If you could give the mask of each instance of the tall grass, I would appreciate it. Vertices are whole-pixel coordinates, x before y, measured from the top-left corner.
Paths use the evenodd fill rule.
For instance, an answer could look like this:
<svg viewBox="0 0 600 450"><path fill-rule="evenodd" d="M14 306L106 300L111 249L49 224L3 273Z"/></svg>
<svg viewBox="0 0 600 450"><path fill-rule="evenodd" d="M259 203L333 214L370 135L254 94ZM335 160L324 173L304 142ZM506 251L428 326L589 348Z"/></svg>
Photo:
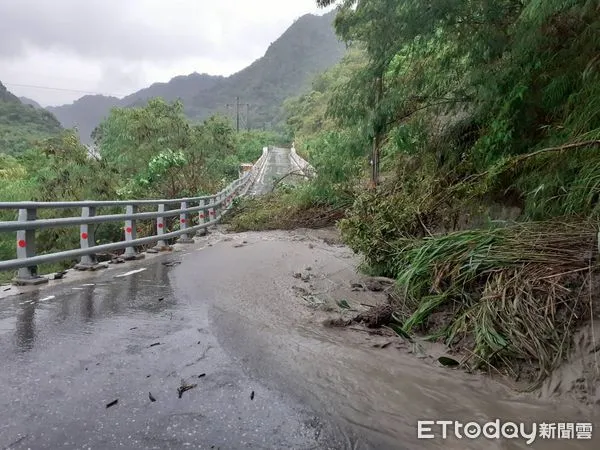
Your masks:
<svg viewBox="0 0 600 450"><path fill-rule="evenodd" d="M596 252L597 226L592 221L571 219L567 221L523 223L501 228L464 231L408 242L396 252L398 277L398 313L403 323L402 328L406 333L422 330L434 331L429 321L435 313L441 312L446 315L442 330L435 330L451 345L466 346L476 359L476 366L483 364L504 367L515 376L520 362L533 363L539 367L537 381L541 380L561 362L570 342L570 333L575 323L583 317L588 305L583 299L592 280L593 269L592 262Z"/></svg>

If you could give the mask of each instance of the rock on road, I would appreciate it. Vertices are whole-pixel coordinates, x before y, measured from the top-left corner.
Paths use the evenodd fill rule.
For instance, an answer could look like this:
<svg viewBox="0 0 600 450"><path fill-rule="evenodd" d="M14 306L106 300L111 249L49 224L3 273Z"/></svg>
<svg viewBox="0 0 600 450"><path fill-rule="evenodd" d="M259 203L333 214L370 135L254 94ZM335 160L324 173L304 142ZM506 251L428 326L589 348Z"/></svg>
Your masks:
<svg viewBox="0 0 600 450"><path fill-rule="evenodd" d="M306 291L354 301L348 286L358 262L347 248L325 243L315 232L246 233L232 238L214 232L182 250L106 269L79 279L70 273L52 286L0 300L0 449L134 449L404 449L427 448L485 449L494 448L593 449L598 441L546 441L529 446L522 441L509 444L485 440L416 440L417 419L481 420L498 417L508 420L590 420L589 411L581 411L575 405L550 403L512 395L507 388L484 378L442 368L390 347L376 349L366 333L323 328L320 321L325 313L308 307ZM310 267L310 275L300 280L293 273ZM179 395L178 388L183 384L195 386Z"/></svg>

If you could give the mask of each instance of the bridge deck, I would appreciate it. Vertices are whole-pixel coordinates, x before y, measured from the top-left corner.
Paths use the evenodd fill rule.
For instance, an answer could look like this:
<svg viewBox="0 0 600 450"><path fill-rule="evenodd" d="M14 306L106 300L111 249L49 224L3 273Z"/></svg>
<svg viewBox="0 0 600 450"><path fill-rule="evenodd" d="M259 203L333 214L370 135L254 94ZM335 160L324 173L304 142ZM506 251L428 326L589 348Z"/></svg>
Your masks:
<svg viewBox="0 0 600 450"><path fill-rule="evenodd" d="M261 195L271 192L275 181L285 177L284 181L289 184L296 184L301 177L294 175L285 176L295 171L290 158L290 149L280 148L274 148L270 150L268 158L263 171L259 175L253 186L249 189L248 194L252 196Z"/></svg>

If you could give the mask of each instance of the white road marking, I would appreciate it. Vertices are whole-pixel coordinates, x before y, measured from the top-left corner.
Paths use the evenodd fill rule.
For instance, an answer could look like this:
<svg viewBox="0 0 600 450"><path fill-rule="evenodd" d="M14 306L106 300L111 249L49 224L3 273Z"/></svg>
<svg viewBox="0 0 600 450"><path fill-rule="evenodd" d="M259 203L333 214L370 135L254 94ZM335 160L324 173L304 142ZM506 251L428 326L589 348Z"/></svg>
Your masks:
<svg viewBox="0 0 600 450"><path fill-rule="evenodd" d="M39 300L41 302L48 301L56 298L56 296L52 295L49 296Z"/></svg>
<svg viewBox="0 0 600 450"><path fill-rule="evenodd" d="M133 270L120 275L115 276L115 278L130 276L131 275L142 272L148 269L144 268L140 268L142 269Z"/></svg>

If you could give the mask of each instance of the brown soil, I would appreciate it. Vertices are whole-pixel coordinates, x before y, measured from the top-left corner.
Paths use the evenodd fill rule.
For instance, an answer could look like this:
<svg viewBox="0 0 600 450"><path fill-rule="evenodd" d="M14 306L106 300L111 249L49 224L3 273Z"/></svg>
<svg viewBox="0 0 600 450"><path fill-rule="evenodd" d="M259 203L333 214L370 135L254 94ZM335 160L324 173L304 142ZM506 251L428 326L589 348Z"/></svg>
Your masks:
<svg viewBox="0 0 600 450"><path fill-rule="evenodd" d="M594 322L588 321L579 325L573 339L572 349L569 358L540 385L535 390L537 396L546 399L553 399L567 397L589 406L596 407L600 405L600 296L596 296L592 309L596 311ZM352 288L372 296L384 294L386 301L375 304L365 311L339 317L329 317L322 322L326 328L346 328L354 330L354 326L363 326L370 336L378 334L400 338L387 326L395 322L391 314L400 310L402 302L385 278L369 277L357 282L348 281ZM540 376L540 369L534 361L515 361L513 368L514 372L505 371L502 366L494 367L475 359L470 351L475 345L473 336L465 335L454 342L451 348L444 347L444 354L451 355L462 364L462 368L469 373L476 371L489 376L517 391L529 391ZM414 338L419 341L425 335L431 335L444 329L455 315L451 305L446 305L432 314ZM440 347L433 347L439 352Z"/></svg>
<svg viewBox="0 0 600 450"><path fill-rule="evenodd" d="M332 209L328 207L318 207L317 206L307 209L296 209L287 217L281 219L282 229L286 229L309 228L316 229L329 227L335 225L336 222L344 217L344 213L343 210L337 209Z"/></svg>
<svg viewBox="0 0 600 450"><path fill-rule="evenodd" d="M450 323L453 313L451 304L439 309L431 315L418 334L407 339L395 333L389 326L393 322L391 313L395 311L403 318L402 299L392 290L394 279L361 276L355 272L353 276L349 273L325 272L319 268L322 259L312 259L309 265L295 267L290 274L291 285L290 292L301 301L297 305L303 305L313 311L312 321L328 328L344 328L359 337L364 336L365 343L372 339L386 339L381 344L387 346L390 341L396 343L391 347L438 366L439 356L450 356L463 364L459 369L472 373L477 366L477 372L489 376L517 391L526 390L539 375L539 370L532 361L521 361L515 365L516 379L501 368L478 364L470 351L474 346L473 338L465 335L450 348L440 343L434 343L422 340L423 335L429 335L441 330ZM596 314L595 326L579 324L570 356L543 384L535 394L544 399L561 399L566 397L583 404L594 407L600 406L600 315ZM351 253L342 244L337 231L333 228L301 229L281 233L291 241L301 241L311 251L321 251L337 260L344 260L353 266ZM417 353L410 344L413 340L420 349ZM596 304L592 310L600 312L600 305ZM346 301L348 306L341 306L340 300ZM600 295L593 295L597 300Z"/></svg>
<svg viewBox="0 0 600 450"><path fill-rule="evenodd" d="M373 307L367 311L359 314L351 319L341 319L343 318L327 319L324 323L325 326L334 327L346 327L353 324L362 324L371 329L376 328L381 328L381 327L389 324L392 320L392 315L395 309L389 304L381 304Z"/></svg>

